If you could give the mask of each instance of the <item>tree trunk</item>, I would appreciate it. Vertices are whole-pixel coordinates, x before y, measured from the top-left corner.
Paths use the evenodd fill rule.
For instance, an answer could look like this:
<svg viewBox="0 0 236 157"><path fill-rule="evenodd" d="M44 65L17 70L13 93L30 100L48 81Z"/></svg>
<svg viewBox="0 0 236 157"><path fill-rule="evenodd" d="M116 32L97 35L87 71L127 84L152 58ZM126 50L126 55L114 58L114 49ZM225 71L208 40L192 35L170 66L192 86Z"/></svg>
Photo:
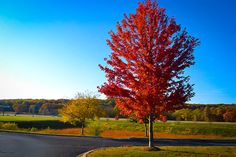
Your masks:
<svg viewBox="0 0 236 157"><path fill-rule="evenodd" d="M84 135L84 123L82 121L81 126L81 135Z"/></svg>
<svg viewBox="0 0 236 157"><path fill-rule="evenodd" d="M145 137L148 137L148 132L147 123L144 123L145 127Z"/></svg>
<svg viewBox="0 0 236 157"><path fill-rule="evenodd" d="M149 116L149 148L153 147L154 146L153 142L154 144L153 139L153 116L151 113Z"/></svg>

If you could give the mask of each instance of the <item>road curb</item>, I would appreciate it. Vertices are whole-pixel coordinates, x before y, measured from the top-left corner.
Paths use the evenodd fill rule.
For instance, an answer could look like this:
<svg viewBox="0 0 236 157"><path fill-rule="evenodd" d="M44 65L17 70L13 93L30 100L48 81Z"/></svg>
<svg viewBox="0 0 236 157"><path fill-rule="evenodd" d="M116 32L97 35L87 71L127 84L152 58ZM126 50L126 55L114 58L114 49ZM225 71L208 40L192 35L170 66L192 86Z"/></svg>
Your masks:
<svg viewBox="0 0 236 157"><path fill-rule="evenodd" d="M75 157L88 157L86 156L96 150L98 149L94 149L89 151L88 151L82 154L80 154L77 156ZM100 147L99 149L101 149Z"/></svg>

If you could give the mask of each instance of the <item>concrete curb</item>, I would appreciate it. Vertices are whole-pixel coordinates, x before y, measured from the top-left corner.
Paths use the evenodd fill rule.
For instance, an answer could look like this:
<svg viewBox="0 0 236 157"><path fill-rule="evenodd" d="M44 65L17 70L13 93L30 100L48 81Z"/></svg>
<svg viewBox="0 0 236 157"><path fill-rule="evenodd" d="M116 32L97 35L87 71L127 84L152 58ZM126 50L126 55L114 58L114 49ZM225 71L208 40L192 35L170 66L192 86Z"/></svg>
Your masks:
<svg viewBox="0 0 236 157"><path fill-rule="evenodd" d="M82 154L80 154L77 156L75 157L88 157L86 156L96 150L98 149L94 149L89 151L88 151ZM100 149L102 148L97 148Z"/></svg>

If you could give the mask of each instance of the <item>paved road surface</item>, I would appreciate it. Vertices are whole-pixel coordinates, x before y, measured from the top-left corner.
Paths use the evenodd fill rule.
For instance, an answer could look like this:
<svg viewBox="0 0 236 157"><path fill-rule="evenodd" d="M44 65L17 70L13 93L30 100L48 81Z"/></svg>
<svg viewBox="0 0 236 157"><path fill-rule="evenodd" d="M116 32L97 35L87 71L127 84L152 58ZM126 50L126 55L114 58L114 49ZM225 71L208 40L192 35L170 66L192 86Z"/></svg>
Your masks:
<svg viewBox="0 0 236 157"><path fill-rule="evenodd" d="M122 139L118 140L105 138L91 137L75 137L53 136L38 135L28 134L14 133L0 132L0 157L74 157L77 155L89 150L101 147L117 146L128 145L147 145L147 139ZM159 139L154 143L157 145L195 145L193 146L200 145L217 145L222 146L231 145L236 146L236 140L227 141L223 140L190 140L178 139L180 140L172 139Z"/></svg>

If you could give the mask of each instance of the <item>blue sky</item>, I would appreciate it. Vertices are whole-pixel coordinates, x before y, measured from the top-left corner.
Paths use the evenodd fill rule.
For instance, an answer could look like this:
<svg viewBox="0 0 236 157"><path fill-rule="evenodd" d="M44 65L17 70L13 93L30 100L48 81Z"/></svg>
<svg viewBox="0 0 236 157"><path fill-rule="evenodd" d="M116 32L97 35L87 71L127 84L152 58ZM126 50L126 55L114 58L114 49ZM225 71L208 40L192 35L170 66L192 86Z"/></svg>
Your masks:
<svg viewBox="0 0 236 157"><path fill-rule="evenodd" d="M108 56L111 52L106 43L106 39L109 38L108 32L115 29L116 22L121 20L124 13L134 12L137 5L138 0L126 1L128 0L92 0L88 1L76 0L10 0L0 0L0 99L13 98L44 98L48 99L71 98L75 96L76 92L87 90L96 91L96 87L106 81L104 74L97 66L100 63L104 63L103 58ZM167 9L167 14L171 17L175 17L177 21L182 27L186 27L190 34L200 39L201 45L195 50L196 64L186 71L191 77L191 82L195 84L194 88L196 95L191 102L194 103L236 103L236 86L235 81L236 75L235 71L236 67L235 59L236 55L235 49L236 33L236 0L159 0L159 5Z"/></svg>

